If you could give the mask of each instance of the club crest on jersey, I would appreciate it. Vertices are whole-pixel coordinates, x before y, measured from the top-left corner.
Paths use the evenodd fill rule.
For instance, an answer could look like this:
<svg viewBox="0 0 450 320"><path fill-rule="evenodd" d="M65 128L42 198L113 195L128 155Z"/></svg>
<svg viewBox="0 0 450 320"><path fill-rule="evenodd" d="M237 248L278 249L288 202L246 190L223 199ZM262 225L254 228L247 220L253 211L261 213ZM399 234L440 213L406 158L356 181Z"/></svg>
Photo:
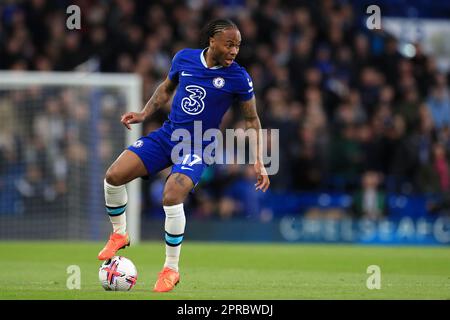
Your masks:
<svg viewBox="0 0 450 320"><path fill-rule="evenodd" d="M134 142L133 146L136 148L142 147L143 143L143 142L142 140L138 140Z"/></svg>
<svg viewBox="0 0 450 320"><path fill-rule="evenodd" d="M220 88L219 89L223 87L225 83L225 80L221 77L217 77L213 79L213 84L216 88Z"/></svg>

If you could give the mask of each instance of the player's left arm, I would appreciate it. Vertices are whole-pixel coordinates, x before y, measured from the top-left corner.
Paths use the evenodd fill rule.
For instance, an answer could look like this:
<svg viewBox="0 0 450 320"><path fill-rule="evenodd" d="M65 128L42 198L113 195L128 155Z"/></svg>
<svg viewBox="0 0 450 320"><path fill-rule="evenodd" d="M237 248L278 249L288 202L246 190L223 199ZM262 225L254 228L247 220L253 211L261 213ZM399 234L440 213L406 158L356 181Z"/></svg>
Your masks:
<svg viewBox="0 0 450 320"><path fill-rule="evenodd" d="M257 183L255 184L256 190L261 190L264 192L269 188L270 182L268 175L263 163L262 156L262 136L261 125L259 117L257 113L255 96L250 99L245 101L240 101L240 106L242 110L245 122L246 129L254 129L256 132L256 146L250 144L251 151L255 157L255 161L254 168L256 173L257 179Z"/></svg>

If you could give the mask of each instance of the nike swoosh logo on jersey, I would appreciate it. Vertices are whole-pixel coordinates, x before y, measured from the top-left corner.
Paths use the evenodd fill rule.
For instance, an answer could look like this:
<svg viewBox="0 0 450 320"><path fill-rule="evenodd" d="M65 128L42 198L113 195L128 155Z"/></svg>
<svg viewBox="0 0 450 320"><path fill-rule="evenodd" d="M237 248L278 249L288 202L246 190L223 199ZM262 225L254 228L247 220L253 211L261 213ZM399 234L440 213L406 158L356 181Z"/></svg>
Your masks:
<svg viewBox="0 0 450 320"><path fill-rule="evenodd" d="M194 171L193 169L188 167L182 166L181 165L181 169L189 170Z"/></svg>
<svg viewBox="0 0 450 320"><path fill-rule="evenodd" d="M191 74L187 73L183 71L182 71L181 75L184 76L194 76Z"/></svg>

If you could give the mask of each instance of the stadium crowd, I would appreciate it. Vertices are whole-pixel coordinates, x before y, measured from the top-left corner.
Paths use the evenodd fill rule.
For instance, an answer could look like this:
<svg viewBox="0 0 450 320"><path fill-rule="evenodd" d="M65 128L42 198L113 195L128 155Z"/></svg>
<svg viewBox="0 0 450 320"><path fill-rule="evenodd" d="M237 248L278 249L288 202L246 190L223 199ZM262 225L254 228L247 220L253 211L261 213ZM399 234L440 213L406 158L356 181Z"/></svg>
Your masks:
<svg viewBox="0 0 450 320"><path fill-rule="evenodd" d="M361 13L355 11L351 4L345 1L282 1L278 0L216 1L187 0L133 1L124 0L106 1L97 0L63 1L32 0L28 1L8 1L0 3L0 70L69 70L96 65L96 71L136 73L143 78L144 104L168 72L173 54L185 47L199 47L201 27L213 18L228 17L238 23L243 39L237 62L246 68L253 79L259 114L264 128L280 129L280 171L271 178L271 193L296 192L345 192L353 196L352 215L378 218L389 213L386 208L386 193L441 195L441 201L432 207L441 211L449 208L450 180L450 101L448 75L440 71L433 56L426 55L420 45L416 43L414 57L405 57L398 52L398 41L381 30L370 32L363 27ZM55 136L64 141L69 138L63 127L72 124L79 130L85 114L82 103L65 108L60 106L70 102L70 92L62 95L59 102L50 95L42 98L42 108L23 127L30 137L21 141L21 150L29 156L19 175L22 182L15 184L21 197L30 197L31 184L49 200L68 193L65 183L70 160L85 161L89 140L78 139L55 152ZM257 216L269 212L262 204L264 195L254 192L254 174L250 166L216 165L207 169L200 185L189 201L191 216L207 217ZM20 155L8 146L18 145L13 134L8 134L8 115L1 109L0 141L0 190L8 184L7 175ZM149 215L159 214L163 186L167 175L166 170L145 184L145 212ZM74 3L80 6L82 15L82 29L70 31L66 28L66 7ZM222 128L244 127L238 107L233 106L222 122ZM145 134L161 125L170 110L168 106L143 125ZM121 126L117 112L117 124L105 124L105 132L110 132L113 125ZM53 166L51 170L40 166L49 159ZM104 158L117 157L106 147Z"/></svg>

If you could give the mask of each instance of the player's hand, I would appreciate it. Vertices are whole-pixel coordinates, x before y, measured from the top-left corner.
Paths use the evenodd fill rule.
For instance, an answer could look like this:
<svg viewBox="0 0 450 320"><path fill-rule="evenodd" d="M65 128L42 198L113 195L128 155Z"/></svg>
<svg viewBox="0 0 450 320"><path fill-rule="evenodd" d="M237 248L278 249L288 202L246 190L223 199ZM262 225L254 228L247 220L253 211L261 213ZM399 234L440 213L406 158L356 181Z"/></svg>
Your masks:
<svg viewBox="0 0 450 320"><path fill-rule="evenodd" d="M130 130L131 130L130 124L134 124L143 122L145 119L145 117L143 113L129 112L122 115L121 119L121 123Z"/></svg>
<svg viewBox="0 0 450 320"><path fill-rule="evenodd" d="M269 188L270 182L267 172L262 162L258 161L256 161L254 165L254 167L256 174L257 178L257 182L255 185L256 189L254 190L262 190L264 193Z"/></svg>

